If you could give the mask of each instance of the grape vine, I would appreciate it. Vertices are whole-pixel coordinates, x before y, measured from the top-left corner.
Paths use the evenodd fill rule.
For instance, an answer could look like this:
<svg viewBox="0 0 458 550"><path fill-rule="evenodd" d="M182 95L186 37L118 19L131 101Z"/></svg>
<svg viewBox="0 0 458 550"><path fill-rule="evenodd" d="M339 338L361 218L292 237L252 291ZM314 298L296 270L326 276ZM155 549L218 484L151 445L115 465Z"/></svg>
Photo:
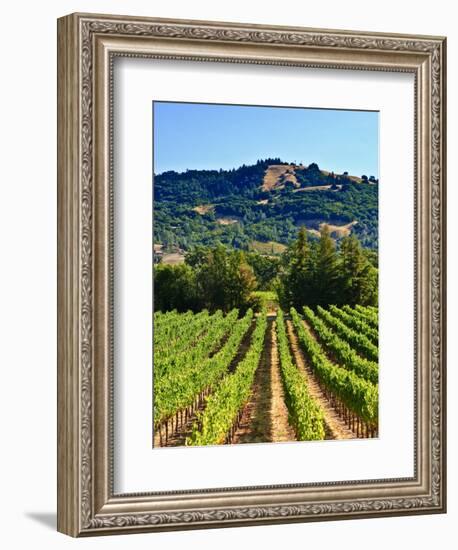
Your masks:
<svg viewBox="0 0 458 550"><path fill-rule="evenodd" d="M277 332L281 374L286 396L286 402L290 417L291 424L294 426L298 440L322 440L325 436L325 428L323 412L319 406L310 395L307 387L307 383L304 376L293 363L289 347L283 316L281 309L277 314L276 327Z"/></svg>
<svg viewBox="0 0 458 550"><path fill-rule="evenodd" d="M377 425L378 419L378 386L358 376L353 372L337 366L330 362L320 345L306 328L295 308L291 308L291 317L300 342L310 362L311 367L320 381L328 391L335 395L342 403L369 425Z"/></svg>

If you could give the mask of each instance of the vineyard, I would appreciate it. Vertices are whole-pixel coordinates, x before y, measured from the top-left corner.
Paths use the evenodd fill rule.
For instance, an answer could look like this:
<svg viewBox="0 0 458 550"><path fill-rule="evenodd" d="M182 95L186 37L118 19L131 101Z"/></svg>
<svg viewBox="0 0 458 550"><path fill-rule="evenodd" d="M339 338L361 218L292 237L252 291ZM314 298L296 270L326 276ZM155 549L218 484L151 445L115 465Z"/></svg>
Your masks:
<svg viewBox="0 0 458 550"><path fill-rule="evenodd" d="M350 306L324 308L318 306L313 309L305 307L283 312L279 309L254 314L251 309L242 315L236 308L226 315L219 311L211 314L205 310L199 313L156 312L154 316L154 374L153 447L209 445L334 439L371 438L378 436L378 311L376 307Z"/></svg>

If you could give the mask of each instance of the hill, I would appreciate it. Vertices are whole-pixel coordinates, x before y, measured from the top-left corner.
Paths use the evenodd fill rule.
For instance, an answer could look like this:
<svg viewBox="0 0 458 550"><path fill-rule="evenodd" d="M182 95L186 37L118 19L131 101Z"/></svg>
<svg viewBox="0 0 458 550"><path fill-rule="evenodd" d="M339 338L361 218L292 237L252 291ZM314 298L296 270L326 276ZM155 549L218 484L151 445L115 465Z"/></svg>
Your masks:
<svg viewBox="0 0 458 550"><path fill-rule="evenodd" d="M296 237L298 228L304 224L313 240L323 223L330 226L332 236L337 240L352 232L356 234L364 247L378 250L378 182L373 177L339 174L320 169L316 163L306 166L283 162L278 158L269 158L248 166L244 165L233 170L189 170L181 173L170 171L154 176L154 242L163 245L164 251L185 251L196 245L213 246L217 241L236 248L248 250L259 247L259 243L266 243L266 249L279 250L274 244L287 245Z"/></svg>

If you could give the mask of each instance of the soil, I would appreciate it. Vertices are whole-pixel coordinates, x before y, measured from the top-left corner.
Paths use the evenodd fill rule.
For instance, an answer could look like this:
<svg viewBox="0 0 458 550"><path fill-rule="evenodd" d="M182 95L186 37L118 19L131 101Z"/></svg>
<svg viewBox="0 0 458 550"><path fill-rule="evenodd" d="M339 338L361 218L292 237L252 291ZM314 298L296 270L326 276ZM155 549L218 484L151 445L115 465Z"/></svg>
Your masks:
<svg viewBox="0 0 458 550"><path fill-rule="evenodd" d="M206 205L199 205L191 209L201 215L204 215L214 210L214 206L210 204Z"/></svg>
<svg viewBox="0 0 458 550"><path fill-rule="evenodd" d="M271 191L275 189L283 189L285 182L292 183L296 187L300 187L294 172L294 165L270 165L267 169L264 176L262 188L263 191ZM282 176L282 182L279 181Z"/></svg>
<svg viewBox="0 0 458 550"><path fill-rule="evenodd" d="M329 402L322 391L316 378L307 362L304 354L300 348L297 336L295 332L291 321L287 319L286 324L291 350L296 364L306 377L308 388L310 394L323 410L324 418L326 426L326 439L352 439L357 437L347 426Z"/></svg>
<svg viewBox="0 0 458 550"><path fill-rule="evenodd" d="M288 422L288 411L284 399L283 387L281 379L275 328L275 321L270 320L267 327L265 344L256 373L251 396L242 414L242 419L233 439L233 443L256 443L290 441L296 441L295 432Z"/></svg>
<svg viewBox="0 0 458 550"><path fill-rule="evenodd" d="M271 359L270 363L271 375L271 387L272 395L270 412L271 422L271 440L275 442L290 441L296 440L296 436L293 428L288 422L288 410L286 404L280 370L280 366L277 343L276 328L276 322L272 322L270 338L271 338Z"/></svg>
<svg viewBox="0 0 458 550"><path fill-rule="evenodd" d="M262 352L252 388L252 392L249 400L243 411L241 420L239 426L234 435L232 442L233 444L246 443L257 443L271 441L271 435L270 416L265 412L270 410L271 395L270 388L270 357L269 335L271 323L269 323L267 327L265 344Z"/></svg>
<svg viewBox="0 0 458 550"><path fill-rule="evenodd" d="M177 430L172 433L169 428L167 445L161 445L164 447L170 447L185 446L186 438L191 435L193 425L196 419L197 412L203 411L205 407L205 400L203 400L197 409L195 409L193 414L188 416L188 420L185 422L185 415L183 411L183 424L179 425ZM154 438L154 448L161 448L159 432L156 432ZM164 440L165 442L165 431L163 427L162 432Z"/></svg>
<svg viewBox="0 0 458 550"><path fill-rule="evenodd" d="M281 376L276 333L276 315L269 316L264 345L252 388L251 396L242 413L241 420L232 440L232 444L294 441L297 439L293 428L288 421L288 415ZM326 397L310 367L302 350L290 319L286 319L286 326L291 352L297 366L305 376L310 394L320 406L323 411L326 428L326 439L354 439L357 435L350 430ZM187 438L191 433L197 412L204 411L206 400L204 399L186 421L183 413L183 421L171 435L169 427L168 447L184 445ZM229 367L228 372L234 371L249 349L252 332L255 326L254 321L242 341L236 356ZM160 447L159 434L155 434L154 446ZM313 337L315 336L304 321L304 325Z"/></svg>
<svg viewBox="0 0 458 550"><path fill-rule="evenodd" d="M181 414L180 417L180 421L177 430L174 423L174 430L172 434L169 428L169 431L167 445L161 445L165 447L185 446L186 438L191 435L193 425L197 417L197 413L201 412L205 409L206 403L205 398L194 411L193 413L189 415L187 421L185 419L185 415L183 411L183 422L181 425ZM234 371L237 365L243 358L249 349L252 333L255 327L255 322L252 322L247 332L243 338L235 357L230 364L227 372L230 373ZM226 342L230 332L229 330L223 339L213 353L208 356L210 357L217 353ZM161 447L160 442L160 435L158 431L154 436L153 447ZM163 427L163 441L165 441L165 431Z"/></svg>
<svg viewBox="0 0 458 550"><path fill-rule="evenodd" d="M238 221L240 220L233 218L219 218L216 220L219 225L227 226L228 225L232 225L240 222Z"/></svg>
<svg viewBox="0 0 458 550"><path fill-rule="evenodd" d="M184 263L185 259L185 258L184 254L178 253L167 253L169 254L164 254L162 258L162 263L168 265L176 265Z"/></svg>

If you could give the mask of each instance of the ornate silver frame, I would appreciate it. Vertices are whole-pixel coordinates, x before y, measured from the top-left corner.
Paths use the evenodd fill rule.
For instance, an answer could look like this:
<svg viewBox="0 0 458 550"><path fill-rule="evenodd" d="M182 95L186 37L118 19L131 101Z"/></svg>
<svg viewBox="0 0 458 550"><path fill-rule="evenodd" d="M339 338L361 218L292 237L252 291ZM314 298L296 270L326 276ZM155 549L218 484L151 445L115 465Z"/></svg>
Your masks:
<svg viewBox="0 0 458 550"><path fill-rule="evenodd" d="M409 36L345 31L85 14L74 14L58 19L58 452L58 531L74 536L250 525L444 512L446 492L445 443L445 37ZM116 56L138 56L156 58L385 71L406 71L415 74L416 152L415 158L416 300L416 390L415 474L414 478L282 486L244 487L233 489L116 495L112 489L112 347L111 308L112 253L111 168L112 59Z"/></svg>

